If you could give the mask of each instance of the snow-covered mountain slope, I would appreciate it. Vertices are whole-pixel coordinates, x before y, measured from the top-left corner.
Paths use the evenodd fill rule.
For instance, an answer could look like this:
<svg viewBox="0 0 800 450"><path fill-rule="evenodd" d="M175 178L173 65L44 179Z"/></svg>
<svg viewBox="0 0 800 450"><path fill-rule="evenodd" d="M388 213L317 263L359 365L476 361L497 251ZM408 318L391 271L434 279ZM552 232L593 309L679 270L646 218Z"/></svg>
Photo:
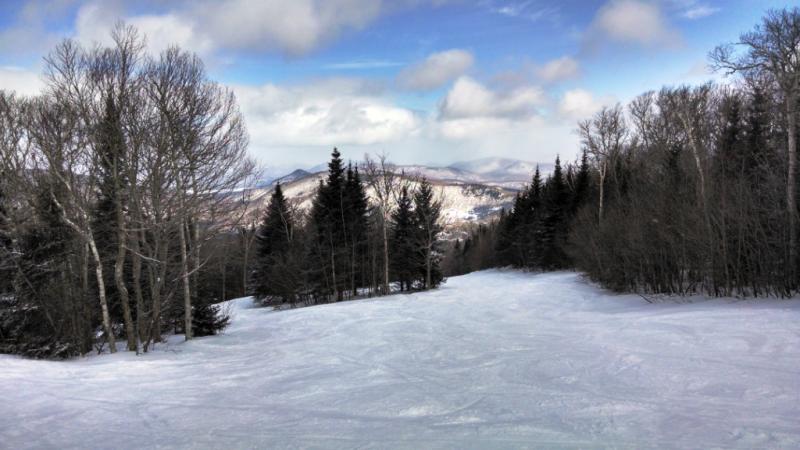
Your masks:
<svg viewBox="0 0 800 450"><path fill-rule="evenodd" d="M530 274L517 272L485 271L451 279L436 291L275 312L251 307L249 299L233 300L233 323L224 335L164 346L145 356L122 353L63 362L32 361L0 355L0 447L7 448L475 448L798 448L800 444L800 372L796 363L800 360L800 302L715 300L684 304L650 304L638 296L613 295L584 283L575 273Z"/></svg>
<svg viewBox="0 0 800 450"><path fill-rule="evenodd" d="M435 167L420 165L393 165L393 170L410 178L426 178L439 188L443 195L446 226L455 226L471 222L484 222L497 216L502 208L510 209L517 192L531 180L537 164L518 160L501 158L487 158L457 163L447 167ZM327 175L327 166L323 164L308 170L298 169L287 175L259 184L259 189L254 191L259 207L266 201L268 195L277 181L281 182L285 193L302 211L311 207L311 200L320 180L324 180ZM543 179L552 172L552 164L539 164Z"/></svg>
<svg viewBox="0 0 800 450"><path fill-rule="evenodd" d="M538 166L543 178L550 174L553 169L553 164L547 163L537 163L512 159L491 157L467 161L457 162L448 167L469 173L477 174L483 182L504 183L515 182L529 183L536 168Z"/></svg>
<svg viewBox="0 0 800 450"><path fill-rule="evenodd" d="M497 215L502 208L510 209L517 191L513 188L451 179L445 180L429 177L430 173L415 172L411 166L408 171L402 170L409 177L424 176L430 180L434 186L436 194L441 196L443 203L444 222L446 226L470 222L484 221ZM312 173L286 181L281 181L284 194L301 210L307 211L311 208L312 200L320 181L327 178L327 172ZM253 190L258 209L262 210L273 188L269 187ZM368 196L375 198L374 193L371 189L367 189Z"/></svg>

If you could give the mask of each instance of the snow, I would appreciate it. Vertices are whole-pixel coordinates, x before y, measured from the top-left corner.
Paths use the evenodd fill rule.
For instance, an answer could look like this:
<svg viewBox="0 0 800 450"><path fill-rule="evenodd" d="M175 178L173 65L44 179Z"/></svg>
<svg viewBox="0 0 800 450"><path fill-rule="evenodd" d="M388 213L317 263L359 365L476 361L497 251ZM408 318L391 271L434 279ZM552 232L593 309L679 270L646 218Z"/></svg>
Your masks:
<svg viewBox="0 0 800 450"><path fill-rule="evenodd" d="M440 289L430 292L280 311L252 307L249 298L233 301L234 320L225 335L181 343L176 340L147 355L121 354L89 357L65 362L34 361L0 356L0 444L1 448L357 448L550 448L554 447L693 448L798 448L800 440L800 302L781 300L740 301L695 299L689 304L666 301L651 305L638 296L609 294L585 282L575 273L531 274L493 270L452 278Z"/></svg>

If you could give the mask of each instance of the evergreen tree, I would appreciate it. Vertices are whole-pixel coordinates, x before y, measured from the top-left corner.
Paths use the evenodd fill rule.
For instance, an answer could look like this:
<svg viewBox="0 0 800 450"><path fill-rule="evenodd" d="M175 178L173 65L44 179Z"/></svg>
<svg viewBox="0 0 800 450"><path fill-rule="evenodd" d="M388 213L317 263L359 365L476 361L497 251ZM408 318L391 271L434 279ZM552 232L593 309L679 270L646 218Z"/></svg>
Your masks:
<svg viewBox="0 0 800 450"><path fill-rule="evenodd" d="M416 244L420 258L419 272L422 283L425 289L430 289L439 285L444 278L440 268L439 235L442 231L441 220L441 202L435 199L432 185L424 177L414 193L414 220L417 232Z"/></svg>
<svg viewBox="0 0 800 450"><path fill-rule="evenodd" d="M348 284L348 258L347 231L345 209L345 188L346 184L345 171L340 153L334 147L331 160L328 165L329 170L326 183L321 183L314 201L311 216L313 225L316 235L316 255L319 268L323 273L317 273L316 282L323 291L327 291L336 300L342 300Z"/></svg>
<svg viewBox="0 0 800 450"><path fill-rule="evenodd" d="M283 193L280 183L277 183L270 199L265 214L256 234L256 249L255 268L252 274L250 282L250 291L257 300L264 301L293 303L297 301L298 290L300 283L300 270L294 238L295 226L291 211Z"/></svg>
<svg viewBox="0 0 800 450"><path fill-rule="evenodd" d="M531 184L525 192L523 196L524 201L521 206L519 221L519 231L516 237L516 241L521 248L521 263L522 267L535 268L541 264L543 240L544 238L542 230L543 210L543 194L544 188L541 177L540 169L537 164Z"/></svg>
<svg viewBox="0 0 800 450"><path fill-rule="evenodd" d="M570 205L570 195L564 179L559 156L555 162L554 172L548 180L546 187L546 195L544 205L544 218L542 226L541 251L541 257L540 264L542 268L550 270L564 268L568 266L565 250L568 227L567 218L567 212Z"/></svg>
<svg viewBox="0 0 800 450"><path fill-rule="evenodd" d="M98 127L96 148L99 168L98 199L92 214L92 229L97 247L102 259L105 289L113 322L121 322L126 304L122 306L114 276L114 268L118 250L118 229L125 227L124 223L119 223L125 208L125 192L128 181L125 175L125 149L120 114L111 95L107 95L104 114ZM136 344L129 340L133 345L133 351Z"/></svg>
<svg viewBox="0 0 800 450"><path fill-rule="evenodd" d="M589 201L591 186L590 171L587 152L585 150L582 153L580 166L574 177L574 179L570 209L570 222L581 206Z"/></svg>
<svg viewBox="0 0 800 450"><path fill-rule="evenodd" d="M230 323L230 316L224 313L219 305L206 303L202 305L193 305L192 324L193 333L195 337L215 335L221 332Z"/></svg>
<svg viewBox="0 0 800 450"><path fill-rule="evenodd" d="M407 187L403 185L396 207L391 216L391 257L390 266L393 278L400 283L401 291L411 289L413 281L418 273L417 269L420 265L416 239L418 237L412 203Z"/></svg>
<svg viewBox="0 0 800 450"><path fill-rule="evenodd" d="M514 257L513 238L515 230L515 221L516 217L513 208L509 214L502 208L497 226L498 230L498 234L495 248L495 252L498 264L501 266L514 265ZM514 201L515 205L519 202L520 193L517 193Z"/></svg>
<svg viewBox="0 0 800 450"><path fill-rule="evenodd" d="M346 235L348 239L348 243L349 278L350 288L354 297L358 294L358 287L366 285L368 277L367 272L368 261L367 250L368 226L368 199L357 167L348 166L346 182L344 193Z"/></svg>
<svg viewBox="0 0 800 450"><path fill-rule="evenodd" d="M47 312L68 304L68 300L75 295L68 278L69 268L70 243L76 241L72 231L63 221L58 207L52 197L57 195L49 180L41 180L36 196L34 221L20 237L20 248L19 271L17 275L15 296L3 302L11 302L0 309L0 352L21 354L26 356L63 358L88 351L90 347L89 327L75 333L69 323L70 317L66 314L54 315ZM80 341L75 341L80 333L84 338Z"/></svg>

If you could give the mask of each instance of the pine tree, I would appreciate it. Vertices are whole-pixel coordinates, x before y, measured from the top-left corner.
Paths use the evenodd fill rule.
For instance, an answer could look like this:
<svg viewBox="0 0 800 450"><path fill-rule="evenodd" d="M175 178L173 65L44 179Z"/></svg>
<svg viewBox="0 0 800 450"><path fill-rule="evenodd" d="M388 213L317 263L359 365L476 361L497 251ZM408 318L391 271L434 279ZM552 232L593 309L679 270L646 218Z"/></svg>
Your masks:
<svg viewBox="0 0 800 450"><path fill-rule="evenodd" d="M69 318L64 315L54 316L47 313L59 303L65 303L72 294L66 278L68 271L70 243L76 241L73 232L63 221L58 207L52 197L57 194L49 180L41 180L35 199L34 223L20 236L19 245L20 254L15 295L10 300L11 304L0 309L0 352L21 354L26 356L63 358L88 351L89 339L86 335L82 343L65 340L65 335L70 334L73 339L82 332L72 333L65 324Z"/></svg>
<svg viewBox="0 0 800 450"><path fill-rule="evenodd" d="M590 172L588 160L588 156L585 150L582 153L580 166L576 174L575 174L571 201L569 219L572 220L579 209L589 201L591 186Z"/></svg>
<svg viewBox="0 0 800 450"><path fill-rule="evenodd" d="M541 267L548 270L564 268L568 266L567 256L565 251L567 230L568 230L567 215L570 199L569 191L565 182L559 156L555 162L553 175L547 181L544 206L544 217L542 229L541 250Z"/></svg>
<svg viewBox="0 0 800 450"><path fill-rule="evenodd" d="M425 289L430 289L439 285L444 278L440 268L439 235L442 231L441 220L441 202L435 199L432 185L423 177L413 196L414 204L414 219L418 236L415 240L421 260L419 271Z"/></svg>
<svg viewBox="0 0 800 450"><path fill-rule="evenodd" d="M515 230L516 220L513 208L511 212L507 213L505 209L501 209L500 215L497 226L498 234L494 251L495 251L497 262L500 266L514 265L513 250L513 237ZM520 194L518 192L513 203L518 204Z"/></svg>
<svg viewBox="0 0 800 450"><path fill-rule="evenodd" d="M345 190L346 180L341 154L334 147L331 160L328 165L329 169L327 182L321 183L313 204L311 216L313 225L316 235L316 255L321 273L317 273L316 282L325 291L332 295L335 300L342 300L348 279L347 273L349 269L347 261L348 248L347 241L347 231L345 209Z"/></svg>
<svg viewBox="0 0 800 450"><path fill-rule="evenodd" d="M344 193L346 234L348 239L349 281L353 297L358 295L358 287L367 285L367 265L368 199L357 167L348 166L347 175Z"/></svg>
<svg viewBox="0 0 800 450"><path fill-rule="evenodd" d="M292 214L279 182L273 191L264 216L256 234L255 253L255 267L250 282L250 292L258 300L262 301L266 300L283 303L293 303L297 301L298 290L300 283L299 277L300 269L294 239L295 226Z"/></svg>
<svg viewBox="0 0 800 450"><path fill-rule="evenodd" d="M202 305L193 305L192 324L193 334L195 337L215 335L219 333L230 324L230 315L224 313L219 305L213 304L204 304Z"/></svg>
<svg viewBox="0 0 800 450"><path fill-rule="evenodd" d="M419 257L415 240L418 236L416 228L414 213L412 209L412 201L409 195L407 187L403 186L400 193L396 207L391 216L391 252L392 258L390 262L391 266L392 278L400 282L401 291L411 289L413 280L418 273L417 269L420 264Z"/></svg>

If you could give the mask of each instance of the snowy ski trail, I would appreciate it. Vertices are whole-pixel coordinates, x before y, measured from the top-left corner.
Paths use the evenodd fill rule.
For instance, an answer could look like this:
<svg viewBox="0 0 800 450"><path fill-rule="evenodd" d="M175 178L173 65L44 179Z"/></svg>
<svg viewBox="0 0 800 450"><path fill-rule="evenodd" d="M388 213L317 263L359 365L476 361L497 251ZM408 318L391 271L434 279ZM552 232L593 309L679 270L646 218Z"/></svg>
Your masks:
<svg viewBox="0 0 800 450"><path fill-rule="evenodd" d="M440 290L276 312L252 307L249 299L233 300L233 322L224 335L182 343L177 339L142 357L126 353L61 362L34 361L0 354L0 449L57 448L699 448L800 448L800 301L701 300L690 304L648 304L639 296L610 294L586 283L575 273L532 274L493 270L452 278Z"/></svg>

